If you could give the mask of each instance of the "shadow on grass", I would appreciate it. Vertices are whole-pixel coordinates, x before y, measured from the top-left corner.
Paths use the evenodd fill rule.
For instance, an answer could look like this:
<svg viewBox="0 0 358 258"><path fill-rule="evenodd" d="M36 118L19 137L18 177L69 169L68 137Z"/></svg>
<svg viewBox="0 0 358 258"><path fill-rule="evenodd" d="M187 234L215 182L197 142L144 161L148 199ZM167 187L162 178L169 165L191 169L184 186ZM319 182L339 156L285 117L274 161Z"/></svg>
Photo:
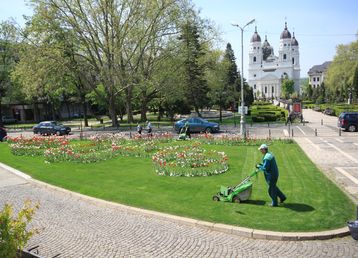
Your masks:
<svg viewBox="0 0 358 258"><path fill-rule="evenodd" d="M266 201L260 200L247 200L242 203L243 204L259 205L261 206L265 205Z"/></svg>
<svg viewBox="0 0 358 258"><path fill-rule="evenodd" d="M300 203L286 203L282 206L285 208L291 209L291 210L299 212L308 212L316 210L312 206Z"/></svg>

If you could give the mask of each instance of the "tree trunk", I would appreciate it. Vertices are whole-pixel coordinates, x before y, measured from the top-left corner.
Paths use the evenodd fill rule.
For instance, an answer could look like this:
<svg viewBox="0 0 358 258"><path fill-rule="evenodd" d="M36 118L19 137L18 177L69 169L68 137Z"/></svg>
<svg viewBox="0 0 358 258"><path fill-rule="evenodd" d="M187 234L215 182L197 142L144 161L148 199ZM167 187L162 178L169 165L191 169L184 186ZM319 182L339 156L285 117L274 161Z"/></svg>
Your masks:
<svg viewBox="0 0 358 258"><path fill-rule="evenodd" d="M88 124L87 111L88 113L87 108L87 103L84 96L82 96L83 110L84 126L86 127L90 126Z"/></svg>
<svg viewBox="0 0 358 258"><path fill-rule="evenodd" d="M141 121L147 121L147 117L146 114L148 110L148 108L147 104L148 104L146 99L143 99L141 105Z"/></svg>
<svg viewBox="0 0 358 258"><path fill-rule="evenodd" d="M197 113L198 117L202 117L202 116L200 112L198 107L196 105L195 108L195 112Z"/></svg>
<svg viewBox="0 0 358 258"><path fill-rule="evenodd" d="M132 123L133 122L133 118L132 101L132 86L129 86L126 91L126 108L128 120L128 123Z"/></svg>
<svg viewBox="0 0 358 258"><path fill-rule="evenodd" d="M112 126L114 127L118 127L119 125L117 118L117 116L115 106L115 98L113 94L111 94L110 98L109 109L110 115L112 122Z"/></svg>
<svg viewBox="0 0 358 258"><path fill-rule="evenodd" d="M222 122L222 107L223 106L219 105L219 120L221 124Z"/></svg>
<svg viewBox="0 0 358 258"><path fill-rule="evenodd" d="M2 114L2 109L1 105L2 101L2 97L0 95L0 127L3 127L4 123L3 125Z"/></svg>
<svg viewBox="0 0 358 258"><path fill-rule="evenodd" d="M66 108L68 113L68 119L72 118L71 117L71 113L68 101L65 101Z"/></svg>
<svg viewBox="0 0 358 258"><path fill-rule="evenodd" d="M56 116L55 109L53 103L50 103L51 112L52 120L56 120Z"/></svg>

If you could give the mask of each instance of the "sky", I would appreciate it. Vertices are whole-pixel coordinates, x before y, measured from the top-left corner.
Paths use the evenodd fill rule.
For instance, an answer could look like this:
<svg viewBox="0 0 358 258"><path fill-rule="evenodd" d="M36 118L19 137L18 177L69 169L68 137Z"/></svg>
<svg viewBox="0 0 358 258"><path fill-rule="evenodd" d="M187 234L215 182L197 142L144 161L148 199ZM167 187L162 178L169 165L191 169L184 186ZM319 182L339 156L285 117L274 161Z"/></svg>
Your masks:
<svg viewBox="0 0 358 258"><path fill-rule="evenodd" d="M301 75L301 77L307 77L307 73L310 68L315 65L321 64L326 61L332 61L336 52L336 46L340 44L348 44L358 39L356 35L358 32L358 0L298 0L294 1L284 0L253 0L249 1L241 0L192 0L195 5L200 11L202 17L209 19L216 24L221 33L222 42L218 45L223 51L228 42L232 45L237 61L237 65L241 71L241 29L231 26L232 22L241 26L255 18L255 23L245 28L244 35L244 77L247 77L248 61L248 51L251 37L255 30L255 25L263 43L266 34L269 43L274 49L275 56L278 54L278 50L280 35L284 28L285 22L287 22L288 29L291 33L295 32L296 39L299 43ZM26 6L25 0L0 0L0 21L4 21L12 17L22 26L24 22L22 15L32 15L31 7Z"/></svg>

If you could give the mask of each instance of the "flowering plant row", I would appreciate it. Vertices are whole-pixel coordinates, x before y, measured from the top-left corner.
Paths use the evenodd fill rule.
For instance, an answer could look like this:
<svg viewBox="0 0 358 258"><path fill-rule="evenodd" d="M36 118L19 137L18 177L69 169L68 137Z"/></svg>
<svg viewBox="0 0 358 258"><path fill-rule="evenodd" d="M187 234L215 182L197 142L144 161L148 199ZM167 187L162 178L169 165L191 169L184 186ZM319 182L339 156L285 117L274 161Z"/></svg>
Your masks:
<svg viewBox="0 0 358 258"><path fill-rule="evenodd" d="M6 141L10 144L11 151L14 155L23 156L23 155L32 156L39 156L43 155L44 151L49 148L56 148L61 146L65 146L69 144L69 140L64 137L49 137L35 136L31 138L26 138L22 136L17 137L8 137Z"/></svg>
<svg viewBox="0 0 358 258"><path fill-rule="evenodd" d="M228 170L227 157L225 153L212 150L208 151L202 148L197 143L190 146L173 146L164 148L152 156L152 160L156 171L158 175L173 176L185 176L189 177L196 176L207 176L224 173Z"/></svg>
<svg viewBox="0 0 358 258"><path fill-rule="evenodd" d="M199 134L196 139L201 142L208 144L222 145L237 146L258 146L262 144L263 143L270 144L273 140L269 138L265 139L260 139L253 137L246 137L245 140L242 136L234 134L221 134L220 136L216 137L215 137L211 134L206 133L204 134ZM291 139L280 139L277 141L283 141L286 143L291 143L294 141Z"/></svg>

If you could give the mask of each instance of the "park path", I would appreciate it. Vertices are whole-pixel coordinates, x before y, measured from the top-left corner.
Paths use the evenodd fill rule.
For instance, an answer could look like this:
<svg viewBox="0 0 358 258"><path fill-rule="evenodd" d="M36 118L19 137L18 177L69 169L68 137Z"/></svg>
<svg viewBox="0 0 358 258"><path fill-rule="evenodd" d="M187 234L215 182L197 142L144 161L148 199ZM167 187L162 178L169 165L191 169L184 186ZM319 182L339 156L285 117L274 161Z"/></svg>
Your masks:
<svg viewBox="0 0 358 258"><path fill-rule="evenodd" d="M64 192L51 189L35 182L24 180L0 168L0 178L11 178L12 182L7 185L3 183L0 188L0 208L6 202L12 202L18 209L26 199L37 200L42 207L36 213L32 226L41 229L41 233L35 236L30 240L29 247L39 244L39 253L45 257L51 257L61 253L60 257L71 257L75 258L86 257L205 257L355 257L358 252L358 245L350 236L322 241L276 241L252 239L233 235L166 219L137 212L122 206L104 204L83 198Z"/></svg>

